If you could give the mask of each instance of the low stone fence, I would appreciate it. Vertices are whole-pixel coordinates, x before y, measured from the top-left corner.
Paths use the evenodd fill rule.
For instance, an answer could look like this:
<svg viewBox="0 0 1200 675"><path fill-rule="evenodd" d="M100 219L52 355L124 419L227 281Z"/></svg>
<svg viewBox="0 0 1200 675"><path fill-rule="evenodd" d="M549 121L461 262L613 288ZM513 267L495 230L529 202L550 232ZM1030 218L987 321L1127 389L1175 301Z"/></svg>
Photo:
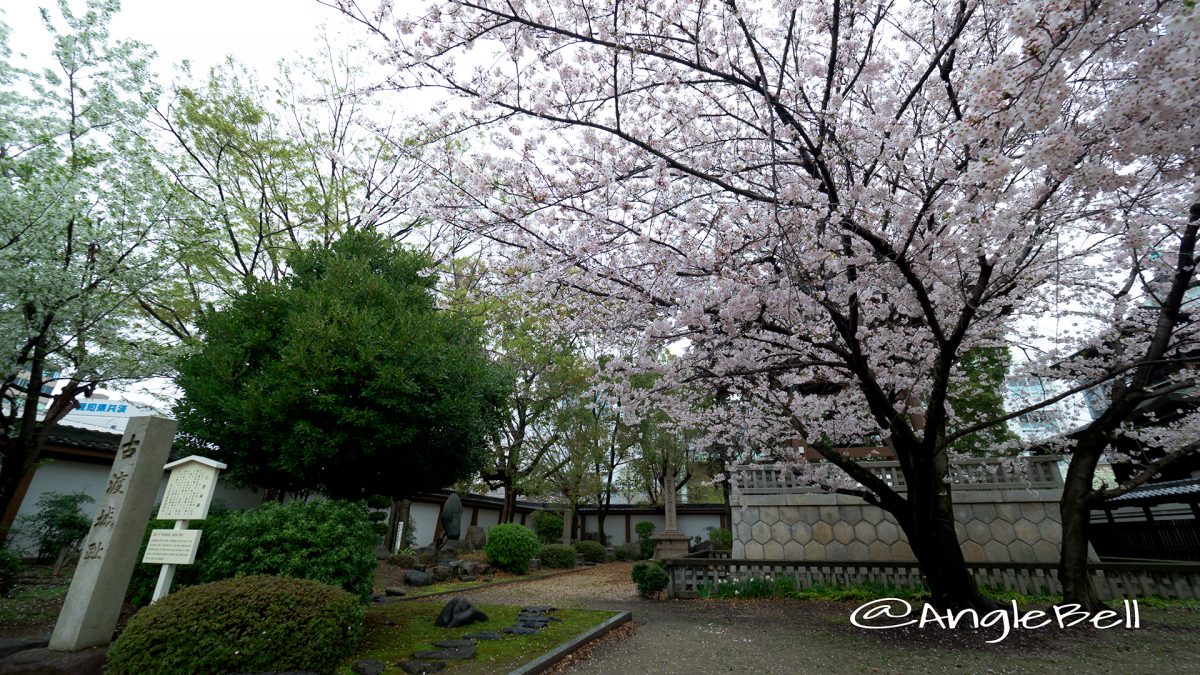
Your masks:
<svg viewBox="0 0 1200 675"><path fill-rule="evenodd" d="M862 561L828 562L824 561L760 560L688 557L661 560L669 575L668 598L697 598L702 589L723 581L754 578L791 578L798 589L810 588L818 584L844 586L860 585L869 582L901 588L926 587L919 568L915 563ZM1200 564L1138 563L1093 563L1089 566L1098 595L1104 600L1123 598L1135 599L1153 596L1170 599L1200 599ZM998 563L967 563L980 586L1008 589L1026 595L1042 594L1061 595L1056 565L1041 563L1002 562Z"/></svg>

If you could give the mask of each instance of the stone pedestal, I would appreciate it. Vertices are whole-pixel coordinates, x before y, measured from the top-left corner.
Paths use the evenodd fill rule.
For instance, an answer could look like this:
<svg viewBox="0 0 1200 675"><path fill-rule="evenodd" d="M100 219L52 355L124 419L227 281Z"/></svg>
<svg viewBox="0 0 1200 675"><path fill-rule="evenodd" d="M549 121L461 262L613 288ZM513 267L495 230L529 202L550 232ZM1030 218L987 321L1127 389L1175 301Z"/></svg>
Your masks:
<svg viewBox="0 0 1200 675"><path fill-rule="evenodd" d="M654 534L650 537L655 545L653 559L676 558L686 556L689 551L690 537L681 531L673 529Z"/></svg>

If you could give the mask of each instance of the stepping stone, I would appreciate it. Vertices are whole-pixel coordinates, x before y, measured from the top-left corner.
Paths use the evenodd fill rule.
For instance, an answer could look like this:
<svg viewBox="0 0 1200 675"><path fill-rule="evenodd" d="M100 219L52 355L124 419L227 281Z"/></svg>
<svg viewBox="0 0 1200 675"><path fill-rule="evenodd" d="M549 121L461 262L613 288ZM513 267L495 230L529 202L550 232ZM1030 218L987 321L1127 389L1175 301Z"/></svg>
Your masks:
<svg viewBox="0 0 1200 675"><path fill-rule="evenodd" d="M423 661L412 659L408 660L400 661L395 664L400 667L406 672L412 674L429 673L441 671L445 669L447 665L445 661Z"/></svg>
<svg viewBox="0 0 1200 675"><path fill-rule="evenodd" d="M420 660L468 660L474 658L477 650L473 644L468 646L431 650L421 650L414 653L413 658Z"/></svg>
<svg viewBox="0 0 1200 675"><path fill-rule="evenodd" d="M361 659L352 664L351 671L357 675L381 675L386 668L386 664L374 659Z"/></svg>
<svg viewBox="0 0 1200 675"><path fill-rule="evenodd" d="M397 597L401 597L406 595L406 590L403 588L394 586L385 588L384 592L386 596Z"/></svg>
<svg viewBox="0 0 1200 675"><path fill-rule="evenodd" d="M519 635L533 635L538 633L538 629L519 625L517 626L511 626L504 629L504 633Z"/></svg>
<svg viewBox="0 0 1200 675"><path fill-rule="evenodd" d="M493 631L488 631L486 632L475 633L464 635L464 639L479 640L498 640L502 637L500 633Z"/></svg>
<svg viewBox="0 0 1200 675"><path fill-rule="evenodd" d="M556 611L556 608L549 606L528 606L526 607L522 607L521 612L526 613L537 613L541 614Z"/></svg>
<svg viewBox="0 0 1200 675"><path fill-rule="evenodd" d="M463 575L460 577L460 581L467 582L472 582L476 580L476 577L471 575Z"/></svg>
<svg viewBox="0 0 1200 675"><path fill-rule="evenodd" d="M436 647L443 648L449 648L470 647L475 645L476 641L472 639L452 639L433 642L431 644Z"/></svg>
<svg viewBox="0 0 1200 675"><path fill-rule="evenodd" d="M537 628L540 629L545 627L548 623L548 621L544 619L523 619L519 621L519 625L527 627Z"/></svg>

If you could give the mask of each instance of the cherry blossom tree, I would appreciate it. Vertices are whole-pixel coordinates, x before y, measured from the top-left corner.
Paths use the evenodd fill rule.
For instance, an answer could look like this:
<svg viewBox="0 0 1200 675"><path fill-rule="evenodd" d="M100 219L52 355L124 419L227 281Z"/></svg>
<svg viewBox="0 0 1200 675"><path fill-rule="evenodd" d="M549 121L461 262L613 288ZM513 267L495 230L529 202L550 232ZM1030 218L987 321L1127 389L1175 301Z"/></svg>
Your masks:
<svg viewBox="0 0 1200 675"><path fill-rule="evenodd" d="M713 379L762 415L755 427L806 439L828 462L795 468L833 489L854 493L892 513L904 529L939 607L988 607L967 570L955 536L949 472L952 442L1004 420L962 425L948 393L970 350L1018 345L1034 355L1034 365L1076 379L1076 391L1107 382L1142 382L1149 362L1168 358L1179 332L1168 311L1150 323L1163 331L1126 330L1158 266L1187 286L1192 273L1189 207L1195 200L1198 24L1194 3L1159 0L978 0L899 2L607 0L456 0L405 4L403 16L387 1L363 9L353 0L330 0L379 39L381 56L397 68L388 86L436 88L468 103L447 120L472 146L457 198L440 201L493 243L507 266L526 270L530 286L574 291L586 329L636 335L647 357L614 360L611 369L653 372L663 385ZM878 435L894 450L908 483L903 494L833 448ZM1123 423L1120 403L1073 463L1068 485L1090 476L1097 455ZM1045 335L1038 320L1049 314L1077 316L1078 330ZM681 353L667 362L649 357L668 344ZM710 435L734 431L713 423Z"/></svg>

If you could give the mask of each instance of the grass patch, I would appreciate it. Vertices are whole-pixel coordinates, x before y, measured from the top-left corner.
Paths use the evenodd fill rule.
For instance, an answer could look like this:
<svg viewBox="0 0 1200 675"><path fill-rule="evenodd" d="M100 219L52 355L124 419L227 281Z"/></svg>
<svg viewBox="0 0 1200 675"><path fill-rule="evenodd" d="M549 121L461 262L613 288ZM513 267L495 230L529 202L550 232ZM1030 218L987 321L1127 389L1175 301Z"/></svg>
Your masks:
<svg viewBox="0 0 1200 675"><path fill-rule="evenodd" d="M477 605L489 617L488 621L451 629L434 627L434 621L445 604L440 602L400 602L370 606L366 619L366 634L354 657L338 670L339 674L351 675L350 667L355 660L366 658L376 659L388 666L387 672L403 672L395 662L410 658L415 651L433 648L432 641L462 638L464 634L486 631L502 632L504 628L515 624L520 607L500 605ZM560 618L562 622L552 622L536 635L503 635L502 639L493 641L478 641L475 659L468 661L449 661L447 670L457 673L484 673L507 672L539 656L565 641L614 616L617 612L573 609L560 609L550 615Z"/></svg>
<svg viewBox="0 0 1200 675"><path fill-rule="evenodd" d="M39 627L48 622L53 623L57 618L72 578L72 569L65 570L60 577L52 577L50 566L30 565L23 571L19 580L8 596L0 600L0 628L6 630Z"/></svg>

